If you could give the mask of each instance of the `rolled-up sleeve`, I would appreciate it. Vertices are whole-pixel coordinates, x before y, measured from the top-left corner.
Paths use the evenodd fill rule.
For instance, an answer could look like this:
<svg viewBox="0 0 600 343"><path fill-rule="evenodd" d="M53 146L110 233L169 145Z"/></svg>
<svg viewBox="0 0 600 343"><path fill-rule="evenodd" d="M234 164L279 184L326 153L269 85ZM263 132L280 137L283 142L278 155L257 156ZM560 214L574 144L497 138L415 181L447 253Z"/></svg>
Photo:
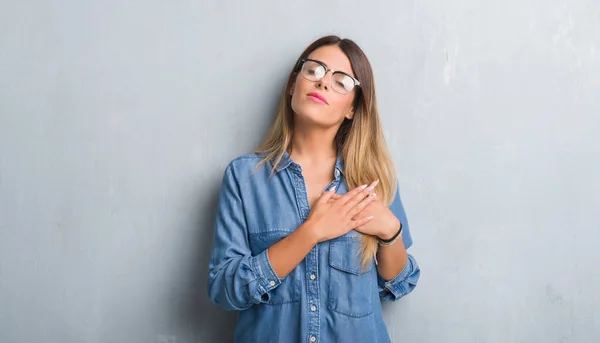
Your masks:
<svg viewBox="0 0 600 343"><path fill-rule="evenodd" d="M221 187L210 262L209 261L208 295L214 303L228 310L241 310L246 309L253 305L266 302L269 298L269 292L281 284L282 279L277 276L270 263L267 249L253 257L249 245L247 227L239 185L237 181L232 163L227 166L224 174Z"/></svg>
<svg viewBox="0 0 600 343"><path fill-rule="evenodd" d="M409 253L408 258L403 270L391 280L386 280L378 274L378 289L380 297L387 300L395 301L410 293L417 285L420 274L420 269L415 258ZM400 195L400 189L397 185L396 194L389 208L399 220L402 226L402 231L401 235L405 248L408 249L413 243L407 218Z"/></svg>
<svg viewBox="0 0 600 343"><path fill-rule="evenodd" d="M400 273L390 281L387 281L378 274L378 288L380 297L387 300L395 301L410 293L416 286L419 278L420 270L413 256L409 254L406 265Z"/></svg>

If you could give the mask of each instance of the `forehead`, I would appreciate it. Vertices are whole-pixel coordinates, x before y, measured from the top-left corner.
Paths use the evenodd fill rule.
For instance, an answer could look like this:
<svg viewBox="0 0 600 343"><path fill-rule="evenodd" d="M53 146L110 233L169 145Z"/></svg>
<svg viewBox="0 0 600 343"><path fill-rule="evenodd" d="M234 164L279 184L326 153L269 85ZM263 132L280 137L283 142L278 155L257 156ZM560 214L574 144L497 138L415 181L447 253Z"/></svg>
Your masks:
<svg viewBox="0 0 600 343"><path fill-rule="evenodd" d="M354 77L351 64L348 58L341 49L337 46L322 46L309 54L308 58L318 60L323 62L331 69L335 71L342 71Z"/></svg>

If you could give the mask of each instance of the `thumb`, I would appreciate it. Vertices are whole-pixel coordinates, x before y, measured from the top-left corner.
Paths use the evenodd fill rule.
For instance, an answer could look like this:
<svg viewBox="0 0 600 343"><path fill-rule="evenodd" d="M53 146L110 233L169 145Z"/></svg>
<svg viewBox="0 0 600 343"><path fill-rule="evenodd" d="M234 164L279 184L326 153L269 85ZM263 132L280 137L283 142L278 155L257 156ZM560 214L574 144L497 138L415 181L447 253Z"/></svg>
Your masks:
<svg viewBox="0 0 600 343"><path fill-rule="evenodd" d="M322 194L319 199L319 202L324 203L325 203L330 199L337 193L335 193L336 187L334 186L327 191Z"/></svg>

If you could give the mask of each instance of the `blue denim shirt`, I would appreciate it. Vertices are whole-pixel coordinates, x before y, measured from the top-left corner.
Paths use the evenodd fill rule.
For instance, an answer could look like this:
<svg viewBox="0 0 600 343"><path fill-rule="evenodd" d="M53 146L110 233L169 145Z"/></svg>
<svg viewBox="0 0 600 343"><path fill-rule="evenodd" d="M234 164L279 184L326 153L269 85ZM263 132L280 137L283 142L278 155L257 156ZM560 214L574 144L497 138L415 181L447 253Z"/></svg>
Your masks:
<svg viewBox="0 0 600 343"><path fill-rule="evenodd" d="M286 154L276 169L276 173L270 178L272 164L268 163L254 170L261 157L256 154L243 155L231 161L226 168L221 187L212 254L209 264L208 293L212 301L227 310L240 310L235 331L235 342L282 342L286 343L343 342L391 342L383 319L380 299L395 301L412 291L417 283L420 271L415 259L410 254L405 268L392 280L384 280L377 272L374 260L367 270L361 270L359 250L361 234L353 230L343 236L317 244L294 270L284 278L277 277L270 263L267 248L291 233L307 219L310 209L301 167ZM402 239L407 249L413 244L398 188L390 208L403 225ZM337 157L334 174L335 178L327 188L336 186L338 195L347 193L341 156Z"/></svg>

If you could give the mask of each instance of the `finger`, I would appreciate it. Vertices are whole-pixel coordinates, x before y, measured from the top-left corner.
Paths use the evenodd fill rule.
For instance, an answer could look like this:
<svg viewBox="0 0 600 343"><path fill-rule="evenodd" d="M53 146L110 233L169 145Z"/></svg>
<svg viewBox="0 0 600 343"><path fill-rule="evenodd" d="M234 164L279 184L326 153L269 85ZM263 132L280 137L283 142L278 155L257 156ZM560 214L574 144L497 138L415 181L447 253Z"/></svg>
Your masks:
<svg viewBox="0 0 600 343"><path fill-rule="evenodd" d="M373 201L374 201L376 197L376 193L371 193L365 198L352 208L349 210L348 215L351 217L349 218L353 218L357 215Z"/></svg>
<svg viewBox="0 0 600 343"><path fill-rule="evenodd" d="M352 220L351 223L352 229L355 229L367 224L369 222L375 217L371 216L368 216L368 217L361 219L356 220Z"/></svg>
<svg viewBox="0 0 600 343"><path fill-rule="evenodd" d="M370 211L367 213L371 213L375 214L378 212L373 212L371 209L373 205L374 204L379 201L380 201L377 196L376 194L375 197L375 198L367 204L366 205L364 208L362 208L360 212L350 219L361 219L367 216L364 214L366 211Z"/></svg>
<svg viewBox="0 0 600 343"><path fill-rule="evenodd" d="M376 180L369 185L365 184L355 188L342 196L342 200L341 203L344 204L351 200L359 194L367 189L374 189L374 188L379 181L380 180Z"/></svg>
<svg viewBox="0 0 600 343"><path fill-rule="evenodd" d="M373 192L375 187L379 181L380 180L376 180L376 181L371 183L368 187L364 188L363 188L356 193L348 200L343 203L344 209L345 207L346 212L348 212L361 201L367 196Z"/></svg>
<svg viewBox="0 0 600 343"><path fill-rule="evenodd" d="M334 193L332 197L329 199L329 203L330 202L340 199L342 196L342 195L335 193Z"/></svg>
<svg viewBox="0 0 600 343"><path fill-rule="evenodd" d="M329 197L329 201L326 202L333 202L337 200L342 197L341 195L336 193L337 194L334 194L330 199Z"/></svg>
<svg viewBox="0 0 600 343"><path fill-rule="evenodd" d="M354 189L349 191L343 195L341 196L340 201L341 204L345 204L346 203L354 197L359 194L364 190L366 189L368 185L365 184L355 188Z"/></svg>
<svg viewBox="0 0 600 343"><path fill-rule="evenodd" d="M327 191L323 193L320 197L318 202L321 203L325 203L335 195L336 195L335 190L336 190L336 186L333 186Z"/></svg>

